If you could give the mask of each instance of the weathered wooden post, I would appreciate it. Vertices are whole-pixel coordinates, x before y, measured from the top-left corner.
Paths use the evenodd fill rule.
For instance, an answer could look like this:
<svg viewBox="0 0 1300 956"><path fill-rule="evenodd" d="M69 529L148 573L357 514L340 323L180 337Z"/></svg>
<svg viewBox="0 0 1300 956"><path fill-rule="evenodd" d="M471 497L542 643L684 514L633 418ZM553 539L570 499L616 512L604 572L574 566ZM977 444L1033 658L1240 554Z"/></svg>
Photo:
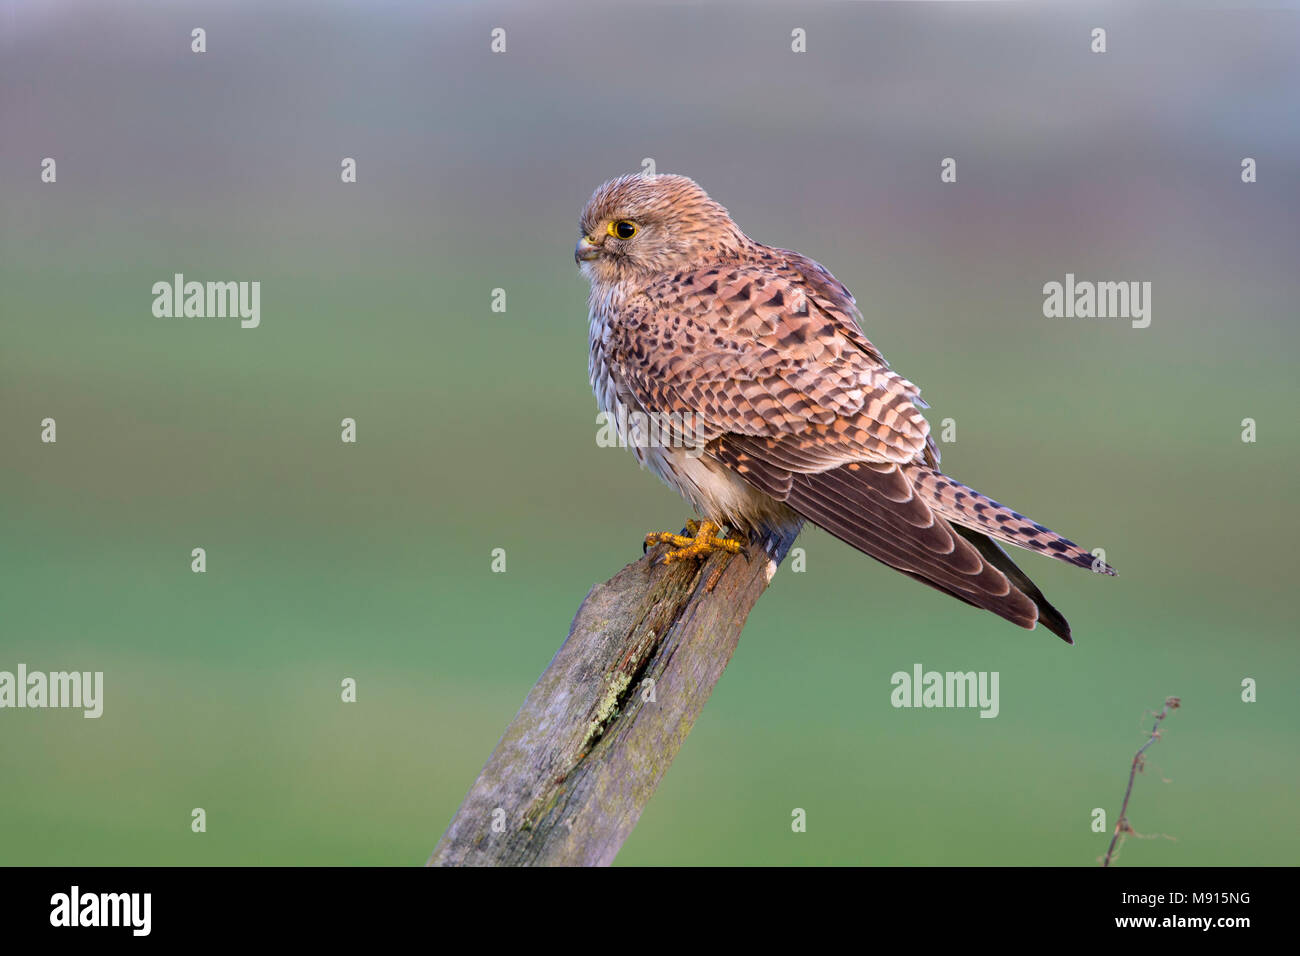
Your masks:
<svg viewBox="0 0 1300 956"><path fill-rule="evenodd" d="M767 586L778 565L753 544L746 552L732 557L717 553L704 562L656 563L660 547L590 591L576 615L567 638L504 733L429 860L427 865L608 865L613 861L681 746L735 650L748 613ZM720 571L712 591L706 585Z"/></svg>

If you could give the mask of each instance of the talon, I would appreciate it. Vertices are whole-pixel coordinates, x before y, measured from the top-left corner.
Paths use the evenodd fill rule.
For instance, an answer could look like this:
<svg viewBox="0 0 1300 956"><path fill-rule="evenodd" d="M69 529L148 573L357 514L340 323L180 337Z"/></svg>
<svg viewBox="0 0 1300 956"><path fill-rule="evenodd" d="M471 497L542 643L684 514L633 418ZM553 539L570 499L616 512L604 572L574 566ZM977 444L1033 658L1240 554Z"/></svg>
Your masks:
<svg viewBox="0 0 1300 956"><path fill-rule="evenodd" d="M645 540L646 547L657 544L672 544L676 549L666 553L663 558L664 563L695 557L706 557L717 550L732 554L740 553L744 550L741 542L716 536L721 527L707 520L702 522L688 521L685 530L693 533L693 537L662 532L647 534Z"/></svg>

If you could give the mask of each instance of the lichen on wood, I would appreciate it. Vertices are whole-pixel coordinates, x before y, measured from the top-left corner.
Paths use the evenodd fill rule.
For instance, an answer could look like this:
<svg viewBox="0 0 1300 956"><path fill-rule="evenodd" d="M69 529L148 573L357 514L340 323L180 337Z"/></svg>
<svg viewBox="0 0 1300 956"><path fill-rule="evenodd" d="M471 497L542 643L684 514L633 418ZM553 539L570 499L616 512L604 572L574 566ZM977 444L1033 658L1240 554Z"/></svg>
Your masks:
<svg viewBox="0 0 1300 956"><path fill-rule="evenodd" d="M735 650L748 613L770 581L776 566L757 545L736 556L716 554L703 561L662 564L660 547L590 591L574 618L569 635L510 723L429 860L428 865L609 865L621 848L681 746Z"/></svg>

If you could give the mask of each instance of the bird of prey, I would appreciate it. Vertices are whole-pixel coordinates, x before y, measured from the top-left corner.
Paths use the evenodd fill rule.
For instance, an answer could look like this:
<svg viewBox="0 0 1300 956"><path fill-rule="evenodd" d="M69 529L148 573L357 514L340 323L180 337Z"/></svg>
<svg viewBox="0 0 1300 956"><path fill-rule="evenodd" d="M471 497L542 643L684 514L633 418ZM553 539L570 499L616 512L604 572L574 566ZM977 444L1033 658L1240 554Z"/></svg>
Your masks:
<svg viewBox="0 0 1300 956"><path fill-rule="evenodd" d="M598 404L642 463L691 502L703 520L688 523L685 534L651 533L646 544L670 544L667 562L741 549L744 537L761 542L777 562L805 520L918 581L1031 630L1038 622L1071 644L1069 624L999 545L1001 541L1108 575L1115 571L1069 540L942 473L917 386L893 371L859 326L863 318L850 291L819 263L797 253L764 245L746 236L723 207L687 176L636 174L614 179L597 188L582 213L575 260L589 281L590 377Z"/></svg>

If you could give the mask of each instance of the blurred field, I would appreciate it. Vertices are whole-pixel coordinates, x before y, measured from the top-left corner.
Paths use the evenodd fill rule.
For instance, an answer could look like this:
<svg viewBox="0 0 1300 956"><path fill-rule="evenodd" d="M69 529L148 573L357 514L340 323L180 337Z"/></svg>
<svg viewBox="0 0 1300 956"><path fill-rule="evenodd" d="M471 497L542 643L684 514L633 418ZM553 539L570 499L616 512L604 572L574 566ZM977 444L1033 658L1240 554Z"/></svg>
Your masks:
<svg viewBox="0 0 1300 956"><path fill-rule="evenodd" d="M1300 856L1294 583L1297 325L1300 183L1295 12L1107 11L1113 53L1087 55L1087 6L891 4L700 10L686 7L302 6L271 15L254 5L93 7L11 3L0 68L0 668L104 670L106 713L0 711L0 864L412 864L422 862L591 586L639 555L642 533L681 526L686 507L622 451L595 447L595 405L586 381L585 285L570 261L578 211L594 186L654 156L660 170L692 174L757 238L813 255L857 292L869 335L959 433L943 455L950 473L1107 556L1121 572L1112 581L1026 555L1023 565L1071 620L1078 646L1020 630L905 580L814 529L803 536L808 572L782 570L751 618L735 659L618 862L626 864L1093 864L1108 838L1088 830L1093 807L1116 813L1132 755L1166 695L1183 697L1138 784L1130 816L1139 832L1177 838L1127 841L1121 865L1295 864ZM1066 275L1153 282L1153 325L1043 319L1041 286ZM889 675L917 662L938 670L1000 670L1001 715L891 709ZM179 271L192 278L261 280L263 324L152 318L150 285ZM791 24L809 29L809 54L787 52ZM509 29L509 53L487 54L488 29ZM1259 158L1259 184L1236 179L1241 155ZM209 54L187 53L193 24L209 29ZM38 183L39 158L58 157L59 184ZM340 157L358 157L359 184L338 183ZM958 184L938 184L939 158L958 157ZM338 702L342 677L358 679L358 704ZM358 445L339 443L342 417L358 420ZM38 442L43 417L58 419L57 445ZM1240 703L1242 678L1259 680L1259 702ZM808 833L790 833L791 808L808 810ZM194 546L208 549L208 573L189 572ZM202 806L209 832L189 832L190 808ZM489 573L494 547L507 549L508 573ZM494 287L508 290L508 312L488 311ZM1244 417L1258 420L1258 443L1240 442Z"/></svg>

